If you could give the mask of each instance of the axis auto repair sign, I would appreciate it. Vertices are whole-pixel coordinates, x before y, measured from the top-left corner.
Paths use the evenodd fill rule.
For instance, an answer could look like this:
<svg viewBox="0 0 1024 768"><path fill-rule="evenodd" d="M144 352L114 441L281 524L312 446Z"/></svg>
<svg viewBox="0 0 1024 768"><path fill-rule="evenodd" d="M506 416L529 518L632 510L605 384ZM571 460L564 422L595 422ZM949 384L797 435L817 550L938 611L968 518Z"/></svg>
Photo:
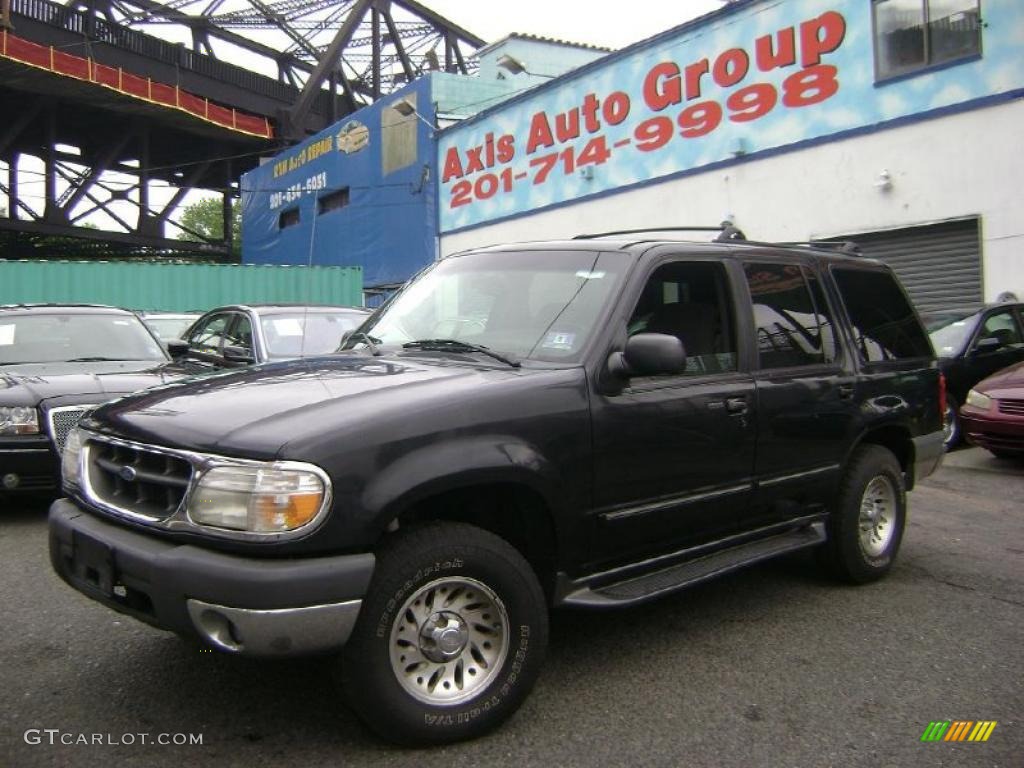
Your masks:
<svg viewBox="0 0 1024 768"><path fill-rule="evenodd" d="M679 39L664 41L590 70L560 87L550 87L533 97L498 109L493 115L443 133L439 145L441 229L446 232L727 159L740 151L754 151L808 138L801 126L804 112L825 108L840 93L842 73L835 60L848 38L847 16L816 3L773 3L766 11L733 15L708 26L685 31ZM781 19L782 11L815 6L818 12L786 24ZM870 58L859 66L872 70Z"/></svg>

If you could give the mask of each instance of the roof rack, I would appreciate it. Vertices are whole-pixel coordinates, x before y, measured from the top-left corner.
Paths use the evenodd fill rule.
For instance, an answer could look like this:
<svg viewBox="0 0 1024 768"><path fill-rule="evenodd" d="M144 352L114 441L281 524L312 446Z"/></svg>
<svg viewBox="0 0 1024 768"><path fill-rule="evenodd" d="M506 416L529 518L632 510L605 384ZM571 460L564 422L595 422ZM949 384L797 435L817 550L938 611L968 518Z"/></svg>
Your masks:
<svg viewBox="0 0 1024 768"><path fill-rule="evenodd" d="M746 240L744 233L731 224L716 226L694 226L680 227L676 226L664 227L648 227L636 229L622 230L574 235L573 240L583 240L624 235L631 235L655 232L675 232L696 231L717 232L721 233L714 240L720 242L736 240Z"/></svg>
<svg viewBox="0 0 1024 768"><path fill-rule="evenodd" d="M836 241L812 240L810 241L786 242L775 243L776 245L785 246L809 247L827 250L832 250L851 255L864 255L861 246L857 243L851 240L843 241Z"/></svg>

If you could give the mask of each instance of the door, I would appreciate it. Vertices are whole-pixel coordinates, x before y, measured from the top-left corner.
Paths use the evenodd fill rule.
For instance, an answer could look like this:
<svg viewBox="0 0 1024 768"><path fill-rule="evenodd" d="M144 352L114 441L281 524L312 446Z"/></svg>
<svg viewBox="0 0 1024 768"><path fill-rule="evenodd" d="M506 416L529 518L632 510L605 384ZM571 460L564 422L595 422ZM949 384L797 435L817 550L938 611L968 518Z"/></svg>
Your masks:
<svg viewBox="0 0 1024 768"><path fill-rule="evenodd" d="M744 523L745 528L763 527L822 510L829 501L857 418L852 360L844 364L831 310L815 272L806 266L791 262L750 261L744 264L758 346L756 371L758 444L755 476L758 483Z"/></svg>
<svg viewBox="0 0 1024 768"><path fill-rule="evenodd" d="M1024 338L1019 319L1012 305L991 310L981 321L976 335L966 353L965 366L968 370L968 383L972 385L1000 370L1024 359Z"/></svg>
<svg viewBox="0 0 1024 768"><path fill-rule="evenodd" d="M630 335L647 332L666 333L681 338L687 358L683 374L632 378L621 394L593 394L595 523L596 561L606 563L677 550L733 533L750 497L755 438L754 382L743 369L737 345L734 292L725 266L718 261L680 260L665 261L651 271L624 331Z"/></svg>

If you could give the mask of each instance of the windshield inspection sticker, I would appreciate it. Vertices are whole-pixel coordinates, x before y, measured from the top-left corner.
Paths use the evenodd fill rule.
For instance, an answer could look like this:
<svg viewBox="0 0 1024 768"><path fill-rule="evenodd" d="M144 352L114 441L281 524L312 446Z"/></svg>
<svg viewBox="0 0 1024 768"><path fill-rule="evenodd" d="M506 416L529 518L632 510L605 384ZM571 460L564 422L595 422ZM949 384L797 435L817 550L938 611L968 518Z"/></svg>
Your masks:
<svg viewBox="0 0 1024 768"><path fill-rule="evenodd" d="M603 271L596 271L580 270L575 273L575 276L586 280L593 279L599 279L604 278L606 273Z"/></svg>
<svg viewBox="0 0 1024 768"><path fill-rule="evenodd" d="M547 334L541 347L545 349L572 350L576 336L576 334L563 332L552 331Z"/></svg>

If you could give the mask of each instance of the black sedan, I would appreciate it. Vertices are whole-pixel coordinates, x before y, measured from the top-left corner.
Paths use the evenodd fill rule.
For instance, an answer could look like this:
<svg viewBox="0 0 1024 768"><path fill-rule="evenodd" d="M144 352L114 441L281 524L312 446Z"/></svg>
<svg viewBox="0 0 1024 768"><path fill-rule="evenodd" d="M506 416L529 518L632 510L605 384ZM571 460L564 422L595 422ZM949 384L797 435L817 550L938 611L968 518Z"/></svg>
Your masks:
<svg viewBox="0 0 1024 768"><path fill-rule="evenodd" d="M956 445L961 439L959 411L972 387L981 380L1002 369L1024 359L1024 303L1003 303L986 307L978 311L951 312L935 317L928 323L931 339L947 382L946 443L948 448Z"/></svg>
<svg viewBox="0 0 1024 768"><path fill-rule="evenodd" d="M25 493L50 493L58 486L59 451L68 432L88 409L123 395L180 377L181 373L165 369L170 357L145 324L133 313L116 308L87 305L0 305L0 498Z"/></svg>
<svg viewBox="0 0 1024 768"><path fill-rule="evenodd" d="M313 305L232 305L212 309L197 320L185 333L182 344L169 343L172 354L202 365L216 367L235 367L265 362L328 354L338 350L344 334L360 326L371 312L365 308Z"/></svg>

